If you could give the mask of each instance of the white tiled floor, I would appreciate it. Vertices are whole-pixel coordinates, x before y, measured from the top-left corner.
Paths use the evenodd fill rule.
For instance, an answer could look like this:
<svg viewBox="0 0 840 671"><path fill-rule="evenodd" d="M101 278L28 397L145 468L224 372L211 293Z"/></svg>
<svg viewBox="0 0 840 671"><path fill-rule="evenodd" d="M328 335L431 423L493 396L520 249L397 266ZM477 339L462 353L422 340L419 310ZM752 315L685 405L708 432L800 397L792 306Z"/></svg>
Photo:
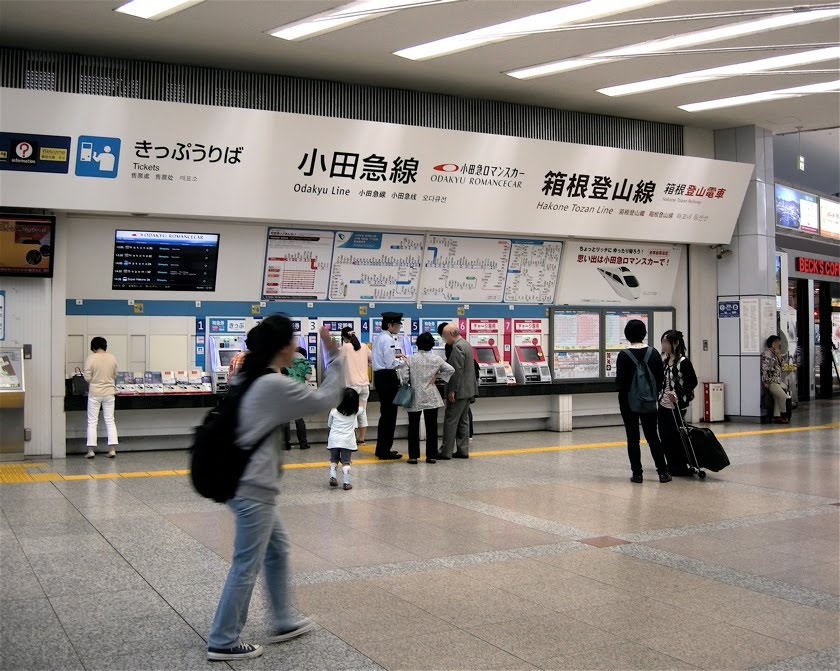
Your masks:
<svg viewBox="0 0 840 671"><path fill-rule="evenodd" d="M352 492L328 488L326 467L287 468L278 505L291 537L295 607L320 623L317 631L293 642L268 647L265 657L231 665L238 669L838 669L840 658L840 502L840 402L817 402L799 410L791 429L837 424L830 428L778 432L776 425L715 425L733 466L702 481L683 478L662 485L653 478L632 486L624 448L592 445L624 439L621 428L476 436L470 460L434 464L357 463ZM229 561L234 526L228 510L195 495L185 474L0 484L0 669L167 669L228 668L205 661L206 636ZM187 469L186 452L122 453L115 459L48 461L32 471L84 476ZM270 619L259 583L244 636L255 643L266 637ZM309 465L325 460L325 449L285 452L288 463ZM522 448L579 446L579 449L499 453ZM649 455L642 455L649 474L654 474Z"/></svg>

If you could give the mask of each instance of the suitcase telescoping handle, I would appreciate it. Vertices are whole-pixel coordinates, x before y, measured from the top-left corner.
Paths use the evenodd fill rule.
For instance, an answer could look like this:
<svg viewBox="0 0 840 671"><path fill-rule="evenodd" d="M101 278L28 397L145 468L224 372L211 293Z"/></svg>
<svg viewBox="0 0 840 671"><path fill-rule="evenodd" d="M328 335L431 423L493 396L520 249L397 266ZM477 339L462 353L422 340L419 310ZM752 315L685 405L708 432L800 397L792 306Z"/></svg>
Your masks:
<svg viewBox="0 0 840 671"><path fill-rule="evenodd" d="M701 479L705 479L706 475L705 471L700 468L689 434L688 427L681 411L678 406L670 409L674 416L674 420L680 434L689 468L691 469L692 473L697 475Z"/></svg>

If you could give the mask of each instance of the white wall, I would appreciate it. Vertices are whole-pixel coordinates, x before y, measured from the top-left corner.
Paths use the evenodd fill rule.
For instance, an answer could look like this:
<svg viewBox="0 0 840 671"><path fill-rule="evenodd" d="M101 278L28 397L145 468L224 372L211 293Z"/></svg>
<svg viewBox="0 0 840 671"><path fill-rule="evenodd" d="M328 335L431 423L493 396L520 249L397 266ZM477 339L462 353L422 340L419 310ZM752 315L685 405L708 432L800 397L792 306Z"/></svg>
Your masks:
<svg viewBox="0 0 840 671"><path fill-rule="evenodd" d="M56 358L52 345L52 283L49 279L26 278L1 278L0 288L6 292L6 339L0 343L1 347L21 347L25 344L32 345L32 359L24 361L24 373L26 389L24 417L25 427L31 429L32 437L25 445L25 455L52 455L51 408L51 370L57 359L61 366L61 351Z"/></svg>
<svg viewBox="0 0 840 671"><path fill-rule="evenodd" d="M233 301L254 300L261 292L267 228L265 224L254 224L123 216L98 217L73 215L67 218L69 243L68 254L71 270L68 277L67 296L72 299L151 300L196 300ZM111 290L115 233L116 229L214 233L220 234L219 258L217 272L217 286L215 292Z"/></svg>

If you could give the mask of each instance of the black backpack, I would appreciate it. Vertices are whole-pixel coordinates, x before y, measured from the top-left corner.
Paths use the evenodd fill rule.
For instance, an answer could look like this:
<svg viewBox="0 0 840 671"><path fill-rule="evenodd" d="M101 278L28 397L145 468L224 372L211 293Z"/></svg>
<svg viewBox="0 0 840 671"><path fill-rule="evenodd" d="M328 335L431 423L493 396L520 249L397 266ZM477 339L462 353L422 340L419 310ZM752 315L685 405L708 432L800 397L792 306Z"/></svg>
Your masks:
<svg viewBox="0 0 840 671"><path fill-rule="evenodd" d="M216 407L209 412L200 426L196 427L191 448L191 483L200 495L223 504L234 496L239 482L252 455L271 433L262 437L249 449L242 449L235 444L235 439L241 400L252 382L247 384L232 386ZM270 369L264 369L257 377L277 371Z"/></svg>
<svg viewBox="0 0 840 671"><path fill-rule="evenodd" d="M647 362L652 355L653 349L648 347L642 362L629 349L625 352L636 365L627 398L630 410L637 414L655 414L658 410L658 396L656 383Z"/></svg>

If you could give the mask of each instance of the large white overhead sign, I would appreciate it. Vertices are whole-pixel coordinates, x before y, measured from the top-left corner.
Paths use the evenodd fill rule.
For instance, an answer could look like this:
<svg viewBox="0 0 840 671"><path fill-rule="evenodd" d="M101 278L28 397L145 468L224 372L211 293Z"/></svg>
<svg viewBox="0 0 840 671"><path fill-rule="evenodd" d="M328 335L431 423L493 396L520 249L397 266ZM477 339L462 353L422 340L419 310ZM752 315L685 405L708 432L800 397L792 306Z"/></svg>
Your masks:
<svg viewBox="0 0 840 671"><path fill-rule="evenodd" d="M0 88L0 203L4 206L302 222L450 231L600 238L724 244L730 240L752 170L751 165L653 153L361 121L249 110Z"/></svg>

